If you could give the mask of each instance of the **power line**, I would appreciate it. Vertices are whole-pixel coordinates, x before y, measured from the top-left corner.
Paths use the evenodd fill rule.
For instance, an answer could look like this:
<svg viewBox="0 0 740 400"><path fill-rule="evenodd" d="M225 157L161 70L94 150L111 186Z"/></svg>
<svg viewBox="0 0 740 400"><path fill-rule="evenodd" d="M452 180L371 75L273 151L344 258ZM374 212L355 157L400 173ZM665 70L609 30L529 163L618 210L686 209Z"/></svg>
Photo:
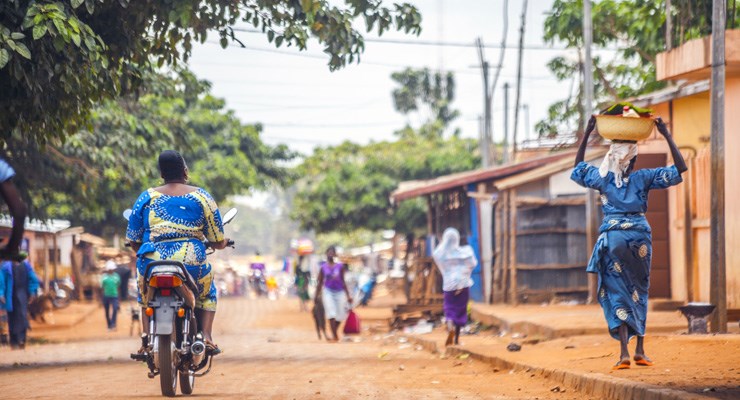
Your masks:
<svg viewBox="0 0 740 400"><path fill-rule="evenodd" d="M397 39L381 38L364 38L365 42L389 44L408 45L424 46L447 47L474 48L478 46L473 42L447 41ZM529 44L524 46L524 49L530 50L561 51L576 50L576 49L560 46L554 46ZM518 49L518 45L510 44L500 45L502 44L489 44L482 47L489 49L501 49L502 47L506 49ZM233 28L233 31L256 34L264 34L261 30L245 28ZM606 50L619 50L617 49L603 49Z"/></svg>
<svg viewBox="0 0 740 400"><path fill-rule="evenodd" d="M282 122L255 122L267 127L294 128L320 128L324 129L339 128L347 128L368 127L385 126L394 125L403 126L406 121L384 121L382 122L359 122L337 123L318 123L314 124L310 123Z"/></svg>
<svg viewBox="0 0 740 400"><path fill-rule="evenodd" d="M283 51L277 49L265 48L243 45L232 45L231 43L226 47L278 54L288 56L301 57L315 59L320 59L326 61L328 57L309 53L298 53ZM397 64L377 62L367 61L361 61L360 65L367 65L394 68L395 69L403 69L413 67L407 64ZM465 74L478 75L479 73L472 70L450 69L446 69L446 71L454 72L457 74ZM521 79L530 80L555 80L555 77L539 76L525 76ZM208 63L212 65L218 65L231 66L241 68L248 67L245 65L234 65L215 63ZM221 46L219 42L211 41L209 40L204 43ZM507 76L513 79L513 76ZM424 68L420 66L416 68Z"/></svg>

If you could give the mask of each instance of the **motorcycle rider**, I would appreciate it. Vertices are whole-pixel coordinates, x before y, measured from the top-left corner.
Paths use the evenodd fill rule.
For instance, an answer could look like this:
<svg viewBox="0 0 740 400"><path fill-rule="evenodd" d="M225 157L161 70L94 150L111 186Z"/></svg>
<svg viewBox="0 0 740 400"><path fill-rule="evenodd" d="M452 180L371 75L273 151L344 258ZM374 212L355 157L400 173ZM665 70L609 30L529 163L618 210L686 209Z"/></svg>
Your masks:
<svg viewBox="0 0 740 400"><path fill-rule="evenodd" d="M267 295L266 278L266 266L264 262L264 258L258 250L257 250L253 259L250 264L251 274L252 274L251 279L254 291L257 296Z"/></svg>
<svg viewBox="0 0 740 400"><path fill-rule="evenodd" d="M196 297L195 315L209 351L213 355L220 353L218 346L213 342L212 331L216 311L217 291L214 281L214 273L206 258L206 246L204 242L209 242L214 249L224 249L227 244L220 214L216 202L206 190L188 185L188 169L184 159L176 150L166 150L161 153L158 160L159 169L164 182L162 186L148 189L142 193L134 204L127 229L127 239L137 253L137 268L139 296L139 302L143 308L141 293L146 283L143 275L149 263L156 260L170 260L182 262L195 281L199 292ZM142 311L142 327L148 326L148 319Z"/></svg>

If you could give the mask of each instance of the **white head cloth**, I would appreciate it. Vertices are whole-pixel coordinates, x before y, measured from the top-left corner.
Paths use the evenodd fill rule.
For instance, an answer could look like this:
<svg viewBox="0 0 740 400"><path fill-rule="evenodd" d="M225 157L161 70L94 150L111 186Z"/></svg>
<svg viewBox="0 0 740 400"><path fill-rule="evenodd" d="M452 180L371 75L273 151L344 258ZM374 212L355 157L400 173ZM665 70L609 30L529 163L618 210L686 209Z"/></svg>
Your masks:
<svg viewBox="0 0 740 400"><path fill-rule="evenodd" d="M443 281L443 290L448 291L461 289L469 287L473 285L471 277L472 271L477 264L475 253L470 245L460 246L460 233L454 228L448 228L444 231L442 240L433 252L433 257L435 262L442 273Z"/></svg>
<svg viewBox="0 0 740 400"><path fill-rule="evenodd" d="M599 173L601 177L606 177L609 171L613 173L616 187L620 188L623 184L623 176L629 167L631 159L638 155L638 148L636 143L612 143L599 169Z"/></svg>
<svg viewBox="0 0 740 400"><path fill-rule="evenodd" d="M447 228L443 234L442 240L435 249L433 253L433 257L437 263L443 268L450 264L460 263L462 261L475 257L473 250L470 246L460 246L460 235L457 229L453 228Z"/></svg>

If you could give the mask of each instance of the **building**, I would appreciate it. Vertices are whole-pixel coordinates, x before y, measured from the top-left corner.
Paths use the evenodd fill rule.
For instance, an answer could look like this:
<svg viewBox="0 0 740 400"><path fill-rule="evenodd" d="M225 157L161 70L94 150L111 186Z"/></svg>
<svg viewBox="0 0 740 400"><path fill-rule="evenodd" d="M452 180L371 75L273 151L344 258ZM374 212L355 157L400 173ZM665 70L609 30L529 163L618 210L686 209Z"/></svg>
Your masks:
<svg viewBox="0 0 740 400"><path fill-rule="evenodd" d="M671 298L683 301L709 301L710 281L710 218L711 214L710 195L710 105L711 41L709 37L689 41L670 51L658 54L656 58L656 78L673 83L666 89L639 97L634 102L639 105L650 107L668 123L676 141L688 160L689 170L684 177L685 183L669 191L669 228L671 235ZM740 247L740 204L736 200L740 195L740 187L735 184L740 178L740 159L736 155L740 149L740 115L734 109L740 102L740 30L727 30L726 37L725 130L724 148L725 194L725 204L727 304L731 314L740 308L740 253L731 251ZM667 153L668 149L660 139L646 142L643 147Z"/></svg>

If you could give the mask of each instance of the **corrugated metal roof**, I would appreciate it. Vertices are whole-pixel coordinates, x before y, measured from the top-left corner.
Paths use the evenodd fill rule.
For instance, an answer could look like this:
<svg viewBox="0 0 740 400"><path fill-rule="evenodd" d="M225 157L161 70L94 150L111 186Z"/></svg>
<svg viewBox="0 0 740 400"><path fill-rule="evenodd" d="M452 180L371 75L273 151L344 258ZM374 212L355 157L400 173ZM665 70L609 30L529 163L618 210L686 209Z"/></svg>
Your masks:
<svg viewBox="0 0 740 400"><path fill-rule="evenodd" d="M396 202L464 186L468 184L491 180L499 179L548 164L564 158L574 157L576 151L565 151L543 157L524 161L518 163L505 165L484 169L480 169L453 174L427 180L421 180L401 182L396 190L391 194L390 198L392 202Z"/></svg>
<svg viewBox="0 0 740 400"><path fill-rule="evenodd" d="M707 92L710 90L710 80L703 80L701 81L681 84L676 86L670 86L666 88L632 98L631 102L637 106L642 107L648 107L657 104L700 93Z"/></svg>
<svg viewBox="0 0 740 400"><path fill-rule="evenodd" d="M503 190L539 180L562 171L573 168L574 159L564 158L537 168L496 181L494 184L497 189ZM588 161L603 157L608 151L608 147L598 147L586 155L585 160Z"/></svg>

